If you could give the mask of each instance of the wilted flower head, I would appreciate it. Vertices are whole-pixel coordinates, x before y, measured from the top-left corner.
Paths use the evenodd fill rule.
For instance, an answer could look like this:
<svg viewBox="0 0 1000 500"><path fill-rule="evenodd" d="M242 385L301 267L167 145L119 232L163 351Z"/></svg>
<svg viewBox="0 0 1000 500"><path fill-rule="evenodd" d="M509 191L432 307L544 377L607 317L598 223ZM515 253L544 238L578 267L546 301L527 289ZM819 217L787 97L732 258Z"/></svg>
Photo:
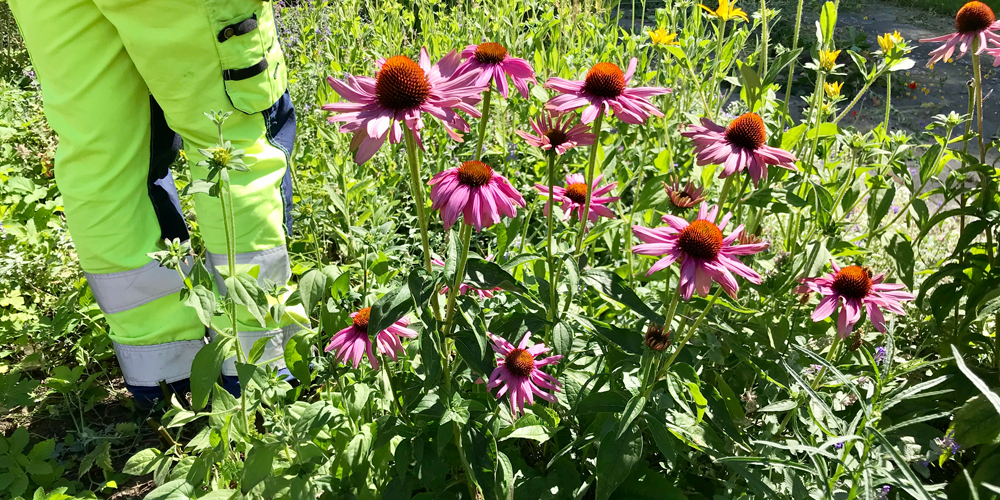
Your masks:
<svg viewBox="0 0 1000 500"><path fill-rule="evenodd" d="M664 327L655 323L650 323L645 334L645 340L647 347L654 351L664 351L671 343L670 337L671 331L664 331Z"/></svg>
<svg viewBox="0 0 1000 500"><path fill-rule="evenodd" d="M590 127L576 121L576 114L562 114L547 111L539 120L529 120L535 134L519 130L514 131L528 143L545 151L553 150L560 155L577 146L584 146L593 144L595 135L590 131Z"/></svg>
<svg viewBox="0 0 1000 500"><path fill-rule="evenodd" d="M674 174L671 178L671 183L661 182L671 202L676 207L682 209L687 209L698 205L705 200L704 192L704 188L696 186L692 181L688 181L683 188L680 186L678 177Z"/></svg>

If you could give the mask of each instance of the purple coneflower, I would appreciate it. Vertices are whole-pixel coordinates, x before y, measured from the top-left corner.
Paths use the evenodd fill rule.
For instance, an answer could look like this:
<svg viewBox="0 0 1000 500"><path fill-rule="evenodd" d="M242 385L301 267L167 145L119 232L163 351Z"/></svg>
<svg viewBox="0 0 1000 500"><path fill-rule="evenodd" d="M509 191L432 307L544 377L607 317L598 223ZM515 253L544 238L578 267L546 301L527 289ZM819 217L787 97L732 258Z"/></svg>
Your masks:
<svg viewBox="0 0 1000 500"><path fill-rule="evenodd" d="M575 211L578 215L578 219L582 221L587 192L587 186L583 175L577 174L569 174L565 180L565 187L553 186L553 200L546 201L543 214L548 215L552 201L561 203L564 214L563 221L568 220ZM590 210L587 219L596 224L599 216L610 218L615 218L615 214L605 205L621 199L617 197L604 196L617 186L617 182L613 182L603 187L597 188L604 175L599 175L593 180ZM534 188L543 195L548 197L548 186L540 184L535 184Z"/></svg>
<svg viewBox="0 0 1000 500"><path fill-rule="evenodd" d="M493 42L487 42L477 45L469 45L461 52L461 57L467 59L456 69L456 74L460 75L470 71L477 71L479 76L475 82L476 86L488 88L491 81L496 83L497 89L504 98L508 98L508 89L507 76L509 76L522 97L528 98L528 82L536 84L534 71L526 60L519 58L511 57L503 45Z"/></svg>
<svg viewBox="0 0 1000 500"><path fill-rule="evenodd" d="M547 80L543 87L557 91L562 94L549 100L545 108L557 112L565 112L586 106L581 116L582 123L586 124L595 120L600 112L612 112L623 122L634 124L644 123L651 115L659 117L664 116L648 99L654 96L671 92L671 89L662 87L644 87L628 88L637 66L637 58L632 58L625 73L614 63L600 62L591 67L584 79L575 81L554 77Z"/></svg>
<svg viewBox="0 0 1000 500"><path fill-rule="evenodd" d="M743 225L738 226L734 231L724 238L722 233L733 213L723 216L718 226L714 223L719 207L713 206L709 209L706 203L702 203L696 219L690 223L683 219L669 214L661 218L669 225L658 228L649 228L633 225L633 232L643 243L633 247L631 252L643 255L664 256L653 265L647 273L648 276L680 260L681 264L679 285L682 297L688 301L696 290L703 297L707 296L713 280L719 283L732 298L740 288L732 273L740 275L757 285L763 282L761 276L739 260L738 256L755 254L768 248L768 243L745 245L734 244L743 230Z"/></svg>
<svg viewBox="0 0 1000 500"><path fill-rule="evenodd" d="M499 355L497 366L490 375L487 387L491 389L501 386L496 395L497 400L507 393L512 415L523 414L525 404L533 405L535 395L549 402L556 402L556 396L546 391L547 389L558 393L562 384L552 376L543 372L538 368L556 363L564 357L560 355L547 357L539 361L534 358L551 350L542 343L529 345L530 332L526 332L517 348L503 338L492 334L488 334L493 343L492 349Z"/></svg>
<svg viewBox="0 0 1000 500"><path fill-rule="evenodd" d="M768 165L774 165L796 171L794 163L796 159L794 155L784 150L766 145L766 130L762 119L755 113L746 113L731 121L727 127L722 127L703 117L700 125L691 125L680 134L693 140L698 165L715 164L725 165L719 178L724 178L747 169L756 187L760 180L766 178Z"/></svg>
<svg viewBox="0 0 1000 500"><path fill-rule="evenodd" d="M459 295L464 295L470 291L476 294L481 299L491 298L494 297L493 291L498 291L503 289L498 287L488 290L475 288L463 282L459 288ZM440 259L432 259L431 263L434 265L444 267L446 263ZM442 295L446 295L450 289L448 286L444 286L439 293ZM492 257L487 257L486 260L492 260Z"/></svg>
<svg viewBox="0 0 1000 500"><path fill-rule="evenodd" d="M684 187L680 187L678 176L672 176L670 184L661 182L672 204L679 209L687 209L698 205L705 200L704 192L704 188L696 186L692 181L688 181Z"/></svg>
<svg viewBox="0 0 1000 500"><path fill-rule="evenodd" d="M869 318L878 331L885 333L885 322L881 307L899 315L906 315L901 302L915 300L914 295L904 291L905 284L883 283L885 273L873 274L870 268L852 265L841 268L831 261L833 272L820 277L799 279L802 284L796 288L796 293L816 292L824 296L811 316L814 321L820 321L832 315L840 304L840 311L837 322L839 339L843 339L848 337L854 326L860 319L862 307L866 309Z"/></svg>
<svg viewBox="0 0 1000 500"><path fill-rule="evenodd" d="M426 49L422 47L418 63L405 56L399 55L377 61L378 69L375 78L349 75L345 82L328 76L327 82L346 102L324 104L321 109L339 114L327 118L331 123L344 122L339 132L354 133L350 146L350 150L356 150L355 163L362 164L369 160L384 143L387 136L392 144L400 142L403 136L401 122L413 133L417 144L421 146L420 130L425 126L421 115L425 112L442 121L448 134L455 140L461 140L461 136L454 131L469 132L470 126L455 110L460 110L474 117L482 116L475 106L481 99L484 87L474 85L480 74L476 71L455 75L462 58L453 50L432 67Z"/></svg>
<svg viewBox="0 0 1000 500"><path fill-rule="evenodd" d="M1000 28L1000 22L997 22L994 13L990 7L983 3L975 0L967 3L959 9L955 19L955 26L956 32L941 36L927 39L920 39L921 43L932 43L945 42L941 46L930 52L931 57L927 64L928 68L940 60L949 61L954 53L958 48L958 58L975 46L975 54L979 54L986 50L989 42L996 44L1000 43L1000 36L997 32Z"/></svg>
<svg viewBox="0 0 1000 500"><path fill-rule="evenodd" d="M554 149L557 154L561 155L573 147L592 145L595 137L588 126L578 123L570 127L575 120L575 115L562 115L549 111L542 115L540 120L528 120L537 135L519 130L514 131L531 145L546 151Z"/></svg>
<svg viewBox="0 0 1000 500"><path fill-rule="evenodd" d="M371 341L367 332L371 310L370 306L351 314L352 324L348 327L337 332L323 351L326 352L336 350L336 359L345 364L352 360L354 369L358 367L363 356L367 355L371 365L375 370L379 369L379 360L373 355ZM416 331L406 328L410 323L408 317L404 316L376 335L376 341L379 352L395 361L398 353L404 351L399 337L414 338L418 336Z"/></svg>
<svg viewBox="0 0 1000 500"><path fill-rule="evenodd" d="M492 168L479 161L466 161L461 166L443 171L435 175L428 184L432 186L430 197L432 201L432 209L441 210L442 218L446 231L457 221L459 215L464 215L464 220L467 225L472 225L478 231L497 223L501 214L512 218L516 216L515 205L525 207L525 202L521 194L516 191L506 178L494 172Z"/></svg>

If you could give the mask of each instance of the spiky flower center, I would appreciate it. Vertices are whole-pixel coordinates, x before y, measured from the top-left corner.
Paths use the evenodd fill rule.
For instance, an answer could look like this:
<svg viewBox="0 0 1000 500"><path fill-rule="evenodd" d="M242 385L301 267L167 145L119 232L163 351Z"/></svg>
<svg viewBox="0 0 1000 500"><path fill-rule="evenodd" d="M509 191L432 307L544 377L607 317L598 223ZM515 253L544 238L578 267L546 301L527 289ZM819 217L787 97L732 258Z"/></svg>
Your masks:
<svg viewBox="0 0 1000 500"><path fill-rule="evenodd" d="M548 139L550 144L554 147L564 144L568 139L568 135L563 131L559 129L553 129L548 131L544 134Z"/></svg>
<svg viewBox="0 0 1000 500"><path fill-rule="evenodd" d="M979 1L972 1L967 3L961 8L956 16L955 23L956 31L963 34L979 32L988 29L996 20L995 15L991 8L985 4Z"/></svg>
<svg viewBox="0 0 1000 500"><path fill-rule="evenodd" d="M387 59L376 76L375 94L377 100L383 107L397 111L412 108L423 104L429 96L430 86L426 74L418 64L406 56L397 55Z"/></svg>
<svg viewBox="0 0 1000 500"><path fill-rule="evenodd" d="M527 376L535 369L534 356L524 349L516 348L505 356L505 365L512 374L522 377Z"/></svg>
<svg viewBox="0 0 1000 500"><path fill-rule="evenodd" d="M843 268L836 274L832 287L837 293L845 297L853 299L860 299L869 295L872 287L872 282L871 277L865 269L856 265L852 265Z"/></svg>
<svg viewBox="0 0 1000 500"><path fill-rule="evenodd" d="M753 150L763 146L766 140L766 132L763 121L760 116L755 113L746 113L733 120L728 126L725 131L726 139L730 142L744 148Z"/></svg>
<svg viewBox="0 0 1000 500"><path fill-rule="evenodd" d="M478 45L473 56L481 63L486 64L496 64L501 62L507 57L507 49L503 46L497 43L491 42L488 42Z"/></svg>
<svg viewBox="0 0 1000 500"><path fill-rule="evenodd" d="M723 238L721 231L714 223L704 220L698 219L689 224L679 235L678 244L679 248L686 254L692 257L700 259L709 260L714 259L722 248Z"/></svg>
<svg viewBox="0 0 1000 500"><path fill-rule="evenodd" d="M353 319L353 325L357 328L367 330L369 322L371 307L360 309L356 314Z"/></svg>
<svg viewBox="0 0 1000 500"><path fill-rule="evenodd" d="M586 202L587 188L587 184L578 182L569 184L566 188L565 197L580 205L584 204Z"/></svg>
<svg viewBox="0 0 1000 500"><path fill-rule="evenodd" d="M622 70L616 65L612 63L601 62L594 65L588 72L585 78L584 92L594 95L607 98L612 98L617 97L622 94L625 88L625 79Z"/></svg>
<svg viewBox="0 0 1000 500"><path fill-rule="evenodd" d="M493 171L491 167L479 161L466 161L458 168L458 178L460 183L469 187L479 187L485 185L492 179Z"/></svg>

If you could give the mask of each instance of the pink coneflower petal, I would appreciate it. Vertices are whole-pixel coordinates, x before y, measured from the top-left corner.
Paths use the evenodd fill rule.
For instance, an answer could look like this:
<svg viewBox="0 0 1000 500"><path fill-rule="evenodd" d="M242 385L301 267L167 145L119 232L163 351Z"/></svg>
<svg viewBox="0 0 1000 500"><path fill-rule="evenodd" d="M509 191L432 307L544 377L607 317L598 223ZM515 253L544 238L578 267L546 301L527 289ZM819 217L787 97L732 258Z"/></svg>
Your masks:
<svg viewBox="0 0 1000 500"><path fill-rule="evenodd" d="M324 352L336 351L335 358L342 363L346 364L351 363L356 370L363 357L367 356L373 369L379 370L379 362L372 350L372 343L367 332L370 313L370 308L365 308L350 315L352 321L352 325L336 333L325 348ZM408 328L410 323L408 318L404 316L376 335L376 342L379 352L395 361L403 348L400 337L413 338L418 336L417 332Z"/></svg>
<svg viewBox="0 0 1000 500"><path fill-rule="evenodd" d="M562 93L546 102L546 109L560 113L584 107L581 117L582 124L593 122L601 112L611 113L624 122L634 124L644 123L650 116L664 116L648 99L652 97L672 92L669 88L653 87L628 88L637 65L637 58L632 58L625 72L612 63L601 62L590 68L584 80L576 81L553 77L547 80L543 87Z"/></svg>
<svg viewBox="0 0 1000 500"><path fill-rule="evenodd" d="M496 173L487 165L478 161L467 161L460 166L440 172L427 183L432 186L431 193L432 209L441 210L443 222L446 230L451 228L457 220L459 215L463 215L465 224L471 225L478 231L498 223L501 215L513 218L516 214L515 206L525 207L525 200L510 184L506 178Z"/></svg>
<svg viewBox="0 0 1000 500"><path fill-rule="evenodd" d="M831 316L840 306L840 311L837 317L838 336L842 339L848 337L861 316L863 307L876 330L885 332L885 320L881 308L897 314L906 314L901 302L915 300L911 293L900 291L906 286L897 284L882 284L883 274L874 275L870 269L854 265L841 268L831 261L833 272L816 278L806 278L800 279L801 286L796 289L797 293L815 292L824 295L811 317L814 321L821 321Z"/></svg>
<svg viewBox="0 0 1000 500"><path fill-rule="evenodd" d="M756 187L767 175L767 165L774 165L796 171L794 163L797 159L789 152L766 145L766 130L762 119L755 113L747 113L736 118L725 128L715 124L706 118L701 118L701 125L689 125L686 130L682 131L681 135L692 140L697 158L698 165L717 164L724 165L720 178L724 178L747 170Z"/></svg>
<svg viewBox="0 0 1000 500"><path fill-rule="evenodd" d="M687 301L696 292L704 298L709 293L712 281L718 282L729 295L735 297L739 289L737 275L757 285L762 282L761 276L733 256L754 254L768 248L766 243L747 245L734 244L737 239L731 236L724 238L722 232L732 215L727 212L718 226L714 223L719 208L702 202L695 220L689 223L683 219L672 215L665 215L661 219L669 225L656 228L633 226L633 233L642 243L632 247L632 253L641 255L664 256L647 271L647 276L659 271L679 260L681 269L679 284L681 295ZM737 235L743 230L741 225L733 233Z"/></svg>
<svg viewBox="0 0 1000 500"><path fill-rule="evenodd" d="M576 213L578 220L583 221L584 217L584 207L588 190L584 177L579 174L569 174L565 180L565 187L553 187L553 199L547 201L543 211L548 216L552 202L561 203L564 214L564 221ZM603 187L598 188L599 183L603 180L603 175L598 175L591 184L591 199L590 210L587 216L587 220L596 223L599 217L616 218L615 214L605 205L618 201L620 197L610 197L602 196L617 187L617 182L613 182ZM542 196L548 196L548 186L536 183L534 187Z"/></svg>
<svg viewBox="0 0 1000 500"><path fill-rule="evenodd" d="M500 387L496 395L497 399L507 395L511 413L515 416L524 413L524 406L534 404L534 397L538 396L545 401L556 402L555 394L546 391L559 392L562 384L552 376L541 371L541 367L555 364L562 359L561 355L547 357L537 361L536 357L549 351L548 347L543 344L530 344L530 332L526 332L516 348L500 336L488 334L493 343L492 348L499 356L496 367L490 375L487 388L491 390Z"/></svg>
<svg viewBox="0 0 1000 500"><path fill-rule="evenodd" d="M996 58L1000 50L1000 33L1000 21L997 21L992 9L984 3L977 1L972 1L963 5L958 12L955 19L955 26L956 32L941 36L919 40L923 43L945 43L930 52L931 57L927 64L928 68L941 60L950 61L957 48L957 57L963 56L977 42L976 54L980 54L985 50ZM995 59L994 66L1000 65L1000 59ZM994 47L988 47L992 43Z"/></svg>
<svg viewBox="0 0 1000 500"><path fill-rule="evenodd" d="M478 45L468 45L461 53L461 57L467 60L456 68L456 74L461 75L467 72L474 71L478 72L478 76L475 82L476 86L488 88L491 82L496 84L498 92L506 99L509 93L508 76L524 99L528 98L528 82L536 84L534 71L526 60L510 56L504 46L494 42L485 42Z"/></svg>
<svg viewBox="0 0 1000 500"><path fill-rule="evenodd" d="M531 145L547 151L552 150L561 155L574 147L592 145L595 137L584 124L575 124L575 115L561 115L557 112L547 111L539 120L529 120L535 134L519 130L514 131Z"/></svg>
<svg viewBox="0 0 1000 500"><path fill-rule="evenodd" d="M378 71L375 78L348 75L345 82L328 76L327 82L346 102L325 104L322 109L338 114L329 118L330 123L343 122L340 132L354 134L350 148L355 151L355 162L361 164L368 162L387 140L392 143L399 143L403 136L400 122L413 132L418 145L422 145L419 131L423 128L422 113L427 113L443 122L445 129L453 139L460 140L459 132L469 132L469 124L457 114L456 109L478 118L479 113L475 108L485 87L474 85L482 70L472 69L457 75L461 57L453 51L432 66L426 49L422 49L418 63L402 55L378 60Z"/></svg>

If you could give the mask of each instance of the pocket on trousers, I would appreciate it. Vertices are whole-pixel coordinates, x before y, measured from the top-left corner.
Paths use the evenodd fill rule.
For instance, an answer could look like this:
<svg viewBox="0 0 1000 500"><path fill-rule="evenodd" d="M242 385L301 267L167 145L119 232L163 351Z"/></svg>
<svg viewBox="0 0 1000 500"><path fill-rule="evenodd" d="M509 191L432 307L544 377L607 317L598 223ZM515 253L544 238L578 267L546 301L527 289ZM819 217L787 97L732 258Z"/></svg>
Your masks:
<svg viewBox="0 0 1000 500"><path fill-rule="evenodd" d="M208 10L222 69L225 90L234 108L248 114L258 113L267 109L282 96L287 85L286 70L283 55L277 35L272 3L258 0L208 0Z"/></svg>

